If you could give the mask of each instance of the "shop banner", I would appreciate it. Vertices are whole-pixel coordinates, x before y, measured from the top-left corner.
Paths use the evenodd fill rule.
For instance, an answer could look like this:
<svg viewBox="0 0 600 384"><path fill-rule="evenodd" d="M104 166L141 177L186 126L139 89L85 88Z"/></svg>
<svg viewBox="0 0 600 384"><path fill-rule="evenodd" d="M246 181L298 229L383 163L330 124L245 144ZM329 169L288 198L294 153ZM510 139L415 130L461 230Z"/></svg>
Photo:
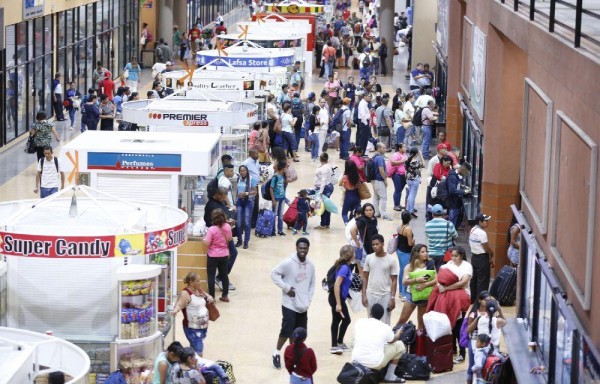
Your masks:
<svg viewBox="0 0 600 384"><path fill-rule="evenodd" d="M266 4L265 7L267 12L288 13L292 14L305 13L323 13L325 7L322 5L302 5L296 4L282 5Z"/></svg>
<svg viewBox="0 0 600 384"><path fill-rule="evenodd" d="M44 0L23 0L23 18L24 20L37 17L43 15L44 11Z"/></svg>
<svg viewBox="0 0 600 384"><path fill-rule="evenodd" d="M176 227L145 233L129 234L106 236L45 236L0 232L0 254L12 256L50 258L101 258L130 256L150 254L178 247L187 240L187 234L184 222Z"/></svg>
<svg viewBox="0 0 600 384"><path fill-rule="evenodd" d="M485 87L486 65L486 35L476 26L473 27L472 50L472 57L471 76L469 90L472 105L480 119L484 120L484 107Z"/></svg>
<svg viewBox="0 0 600 384"><path fill-rule="evenodd" d="M225 56L221 57L217 54L209 55L199 52L197 55L197 64L202 66L214 60L219 59L210 65L217 66L227 66L227 63L236 68L258 68L281 67L286 67L294 64L295 60L293 54L291 55L275 57L241 57Z"/></svg>
<svg viewBox="0 0 600 384"><path fill-rule="evenodd" d="M181 172L181 154L150 154L128 153L117 153L89 152L87 155L87 166L89 170L104 170L127 171L158 172Z"/></svg>
<svg viewBox="0 0 600 384"><path fill-rule="evenodd" d="M197 78L192 78L192 87L202 90L209 91L244 91L243 81L239 80L238 81L230 80L214 80L207 78L199 78L195 77ZM171 78L167 78L165 82L167 88L174 88L174 83Z"/></svg>

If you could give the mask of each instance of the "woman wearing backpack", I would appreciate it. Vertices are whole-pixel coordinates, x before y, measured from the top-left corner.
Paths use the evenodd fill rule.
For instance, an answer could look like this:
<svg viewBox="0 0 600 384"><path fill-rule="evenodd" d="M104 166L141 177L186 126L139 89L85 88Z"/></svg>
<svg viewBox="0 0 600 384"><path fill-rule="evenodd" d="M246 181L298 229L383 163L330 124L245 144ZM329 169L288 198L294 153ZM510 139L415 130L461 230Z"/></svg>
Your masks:
<svg viewBox="0 0 600 384"><path fill-rule="evenodd" d="M351 322L350 316L346 302L349 292L352 279L352 264L354 263L355 255L352 246L348 245L343 245L340 250L340 256L333 266L335 272L334 279L333 289L330 290L328 299L332 314L331 333L331 346L330 353L340 355L349 349L343 342L346 331ZM327 277L329 285L329 272Z"/></svg>

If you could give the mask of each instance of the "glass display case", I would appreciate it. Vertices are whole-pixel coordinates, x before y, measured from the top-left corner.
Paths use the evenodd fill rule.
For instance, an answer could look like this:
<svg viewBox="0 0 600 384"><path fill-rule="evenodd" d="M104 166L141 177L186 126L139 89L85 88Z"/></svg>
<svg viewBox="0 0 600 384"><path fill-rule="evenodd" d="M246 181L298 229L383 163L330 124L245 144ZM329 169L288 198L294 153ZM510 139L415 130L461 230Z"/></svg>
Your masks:
<svg viewBox="0 0 600 384"><path fill-rule="evenodd" d="M149 255L148 263L158 265L161 267L161 272L158 278L157 315L158 323L158 330L164 334L168 333L170 326L170 317L167 312L169 307L172 305L172 285L173 267L172 263L174 255L174 251L167 251Z"/></svg>
<svg viewBox="0 0 600 384"><path fill-rule="evenodd" d="M248 133L239 133L237 134L226 134L222 135L221 140L221 154L230 154L233 158L233 165L235 166L236 170L241 164L248 156Z"/></svg>
<svg viewBox="0 0 600 384"><path fill-rule="evenodd" d="M131 339L118 341L111 344L111 373L120 368L128 384L148 384L152 383L152 377L154 361L155 357L163 350L163 336L159 331L150 336L138 339Z"/></svg>
<svg viewBox="0 0 600 384"><path fill-rule="evenodd" d="M4 261L0 261L0 326L7 326L7 265Z"/></svg>

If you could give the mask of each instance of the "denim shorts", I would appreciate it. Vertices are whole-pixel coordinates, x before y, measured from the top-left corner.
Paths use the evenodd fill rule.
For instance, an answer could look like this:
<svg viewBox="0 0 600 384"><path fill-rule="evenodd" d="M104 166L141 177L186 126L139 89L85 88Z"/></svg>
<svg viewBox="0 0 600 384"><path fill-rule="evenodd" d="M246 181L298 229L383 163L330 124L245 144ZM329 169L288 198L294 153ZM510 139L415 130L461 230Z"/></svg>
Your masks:
<svg viewBox="0 0 600 384"><path fill-rule="evenodd" d="M413 304L417 306L424 306L428 304L428 300L422 300L416 301L416 302L412 300L412 294L409 292L407 292L407 294L406 299Z"/></svg>
<svg viewBox="0 0 600 384"><path fill-rule="evenodd" d="M184 332L190 344L194 351L200 355L203 353L203 341L207 335L207 328L203 329L194 329L186 327L183 327Z"/></svg>
<svg viewBox="0 0 600 384"><path fill-rule="evenodd" d="M367 254L363 247L359 248L354 248L355 250L355 258L356 262L360 264L360 266L364 266L366 259Z"/></svg>

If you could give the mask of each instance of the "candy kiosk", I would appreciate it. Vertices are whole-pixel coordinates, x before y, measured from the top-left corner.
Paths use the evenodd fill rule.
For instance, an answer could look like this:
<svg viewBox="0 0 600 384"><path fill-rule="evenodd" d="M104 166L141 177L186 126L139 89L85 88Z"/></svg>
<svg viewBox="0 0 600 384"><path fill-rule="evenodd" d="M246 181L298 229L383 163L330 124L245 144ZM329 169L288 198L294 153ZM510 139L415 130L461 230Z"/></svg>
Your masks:
<svg viewBox="0 0 600 384"><path fill-rule="evenodd" d="M5 261L0 260L0 326L4 328L7 324L7 265Z"/></svg>
<svg viewBox="0 0 600 384"><path fill-rule="evenodd" d="M42 200L25 200L0 203L0 254L7 262L7 327L37 332L47 332L78 345L88 355L90 362L89 383L102 383L111 371L121 367L129 383L147 383L152 369L153 360L163 346L163 333L159 330L167 325L158 315L160 303L158 293L161 267L149 264L152 253L171 251L186 241L187 214L176 207L122 199L86 186L72 186Z"/></svg>

